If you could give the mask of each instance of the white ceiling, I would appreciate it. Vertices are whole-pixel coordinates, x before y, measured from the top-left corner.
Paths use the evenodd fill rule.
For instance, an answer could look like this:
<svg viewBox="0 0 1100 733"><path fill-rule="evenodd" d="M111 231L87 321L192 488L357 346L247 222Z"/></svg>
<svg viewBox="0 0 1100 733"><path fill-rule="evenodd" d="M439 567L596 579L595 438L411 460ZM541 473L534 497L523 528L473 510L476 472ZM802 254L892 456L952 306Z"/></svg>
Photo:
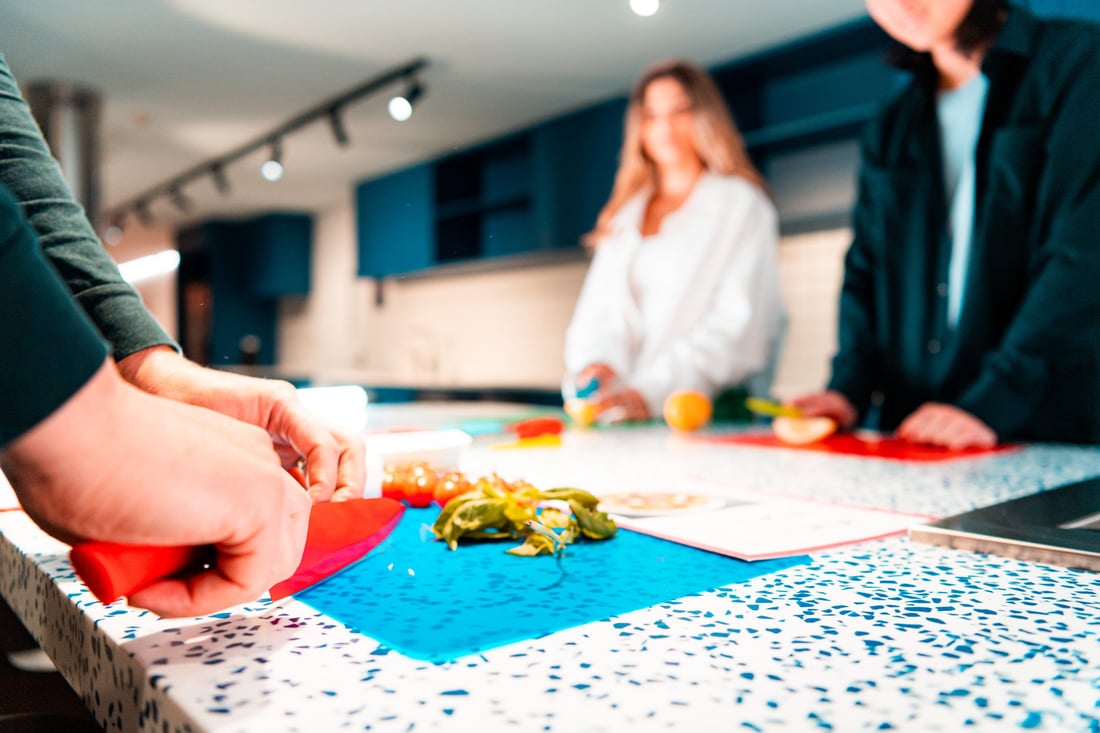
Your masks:
<svg viewBox="0 0 1100 733"><path fill-rule="evenodd" d="M170 223L216 215L244 215L272 209L319 210L347 203L354 182L624 92L641 69L657 59L680 56L711 66L863 16L863 0L663 0L659 13L646 19L634 15L624 0L141 0L0 0L0 48L20 83L56 77L99 89L104 101L102 182L106 207L116 205L198 163L247 142L303 110L386 69L422 55L432 60L423 77L427 90L411 122L395 123L384 113L388 92L360 101L345 114L352 146L336 148L328 127L320 121L284 141L285 178L274 185L258 177L262 153L227 168L233 193L222 198L207 179L192 185L185 192L197 207L185 217L164 199L152 207L158 221Z"/></svg>

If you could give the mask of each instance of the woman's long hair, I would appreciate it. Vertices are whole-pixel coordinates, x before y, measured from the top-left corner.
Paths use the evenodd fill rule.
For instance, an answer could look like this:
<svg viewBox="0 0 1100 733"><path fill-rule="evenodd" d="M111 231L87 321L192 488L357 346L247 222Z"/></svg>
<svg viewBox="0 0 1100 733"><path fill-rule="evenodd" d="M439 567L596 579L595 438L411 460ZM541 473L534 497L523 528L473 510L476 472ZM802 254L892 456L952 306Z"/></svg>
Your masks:
<svg viewBox="0 0 1100 733"><path fill-rule="evenodd" d="M659 79L670 78L679 83L691 101L694 119L695 150L706 170L717 174L741 176L766 191L764 180L749 158L744 143L721 93L711 77L701 68L682 60L673 60L656 64L645 71L635 85L629 99L624 126L624 138L619 165L610 197L598 216L595 229L583 237L585 246L594 247L609 232L611 220L628 200L645 187L656 185L657 167L644 150L641 138L641 128L645 93L651 83Z"/></svg>

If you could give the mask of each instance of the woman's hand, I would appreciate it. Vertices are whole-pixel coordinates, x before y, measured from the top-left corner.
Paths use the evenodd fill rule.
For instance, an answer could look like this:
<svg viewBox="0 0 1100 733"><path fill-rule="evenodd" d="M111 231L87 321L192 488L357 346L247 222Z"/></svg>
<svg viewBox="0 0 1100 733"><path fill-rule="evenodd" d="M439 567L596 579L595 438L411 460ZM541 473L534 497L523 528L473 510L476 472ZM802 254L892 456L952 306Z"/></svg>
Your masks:
<svg viewBox="0 0 1100 733"><path fill-rule="evenodd" d="M929 402L921 406L903 421L895 433L900 437L913 442L942 446L951 450L961 450L972 447L986 448L995 446L998 441L996 433L977 417L957 407L947 404Z"/></svg>
<svg viewBox="0 0 1100 733"><path fill-rule="evenodd" d="M834 420L841 429L848 430L856 425L858 418L858 412L848 399L837 391L828 391L801 396L785 403L800 410L805 417L828 417Z"/></svg>
<svg viewBox="0 0 1100 733"><path fill-rule="evenodd" d="M362 497L365 483L365 446L361 437L333 429L307 410L300 402L294 387L287 382L249 377L205 368L194 364L167 347L157 347L132 354L119 363L119 370L127 381L149 393L181 402L207 408L264 429L273 441L285 467L307 487L314 501L343 500Z"/></svg>
<svg viewBox="0 0 1100 733"><path fill-rule="evenodd" d="M0 462L29 516L51 534L66 542L95 540L144 545L214 546L217 555L213 566L192 576L159 581L129 598L129 602L168 617L205 614L254 599L295 571L303 552L310 509L310 497L284 469L265 431L214 412L148 394L125 383L109 359L75 395L39 424L4 448Z"/></svg>
<svg viewBox="0 0 1100 733"><path fill-rule="evenodd" d="M594 393L610 388L614 385L617 380L617 375L611 367L603 363L593 363L582 369L575 379L575 387L578 392L588 387L594 382L596 385Z"/></svg>
<svg viewBox="0 0 1100 733"><path fill-rule="evenodd" d="M649 419L650 415L648 406L641 394L633 389L627 388L608 393L601 393L598 403L597 421L610 423L625 421L644 421Z"/></svg>

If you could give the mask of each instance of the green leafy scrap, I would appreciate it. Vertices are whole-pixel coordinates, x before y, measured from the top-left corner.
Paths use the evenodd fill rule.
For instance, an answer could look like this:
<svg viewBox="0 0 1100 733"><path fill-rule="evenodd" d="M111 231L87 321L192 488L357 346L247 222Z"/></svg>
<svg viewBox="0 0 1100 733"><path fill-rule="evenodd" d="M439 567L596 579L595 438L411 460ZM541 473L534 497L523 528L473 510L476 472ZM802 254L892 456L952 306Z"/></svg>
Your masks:
<svg viewBox="0 0 1100 733"><path fill-rule="evenodd" d="M461 540L479 541L523 540L522 544L508 550L509 554L527 557L554 553L582 537L592 540L602 540L614 537L618 528L605 512L598 512L599 499L587 491L569 487L555 488L543 491L525 482L506 482L497 475L479 479L472 490L449 501L432 527L433 533L454 551ZM548 530L557 534L558 542L543 534ZM542 532L534 530L529 521L542 528ZM545 506L546 502L553 502L558 505Z"/></svg>
<svg viewBox="0 0 1100 733"><path fill-rule="evenodd" d="M523 544L517 546L506 551L509 554L520 556L531 557L543 554L552 554L554 549L554 543L548 538L543 535L536 533L529 534Z"/></svg>

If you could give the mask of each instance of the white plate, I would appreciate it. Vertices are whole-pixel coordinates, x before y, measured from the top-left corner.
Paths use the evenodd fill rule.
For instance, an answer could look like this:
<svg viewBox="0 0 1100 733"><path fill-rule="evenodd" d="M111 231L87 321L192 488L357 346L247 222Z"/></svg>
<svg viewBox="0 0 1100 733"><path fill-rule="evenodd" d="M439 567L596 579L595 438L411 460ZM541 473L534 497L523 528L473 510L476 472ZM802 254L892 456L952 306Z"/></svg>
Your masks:
<svg viewBox="0 0 1100 733"><path fill-rule="evenodd" d="M625 493L605 494L600 497L599 510L628 517L658 516L722 508L728 503L726 499L720 496L687 492L623 492Z"/></svg>

